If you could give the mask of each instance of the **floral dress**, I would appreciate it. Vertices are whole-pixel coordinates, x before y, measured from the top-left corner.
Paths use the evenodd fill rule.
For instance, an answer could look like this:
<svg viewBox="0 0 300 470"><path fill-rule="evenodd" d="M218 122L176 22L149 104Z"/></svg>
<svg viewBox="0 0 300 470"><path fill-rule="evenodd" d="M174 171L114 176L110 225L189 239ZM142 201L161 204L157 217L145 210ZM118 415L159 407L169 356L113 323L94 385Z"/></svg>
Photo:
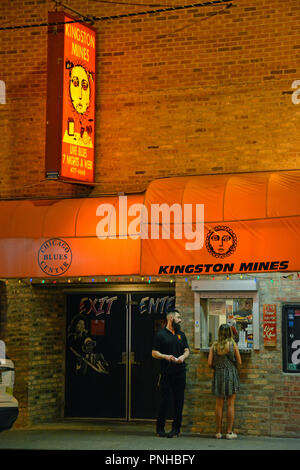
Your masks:
<svg viewBox="0 0 300 470"><path fill-rule="evenodd" d="M227 397L232 395L238 392L240 384L238 372L236 365L234 350L234 346L231 342L228 354L219 355L216 350L213 351L214 355L213 361L214 373L212 383L212 392L215 396L220 397Z"/></svg>

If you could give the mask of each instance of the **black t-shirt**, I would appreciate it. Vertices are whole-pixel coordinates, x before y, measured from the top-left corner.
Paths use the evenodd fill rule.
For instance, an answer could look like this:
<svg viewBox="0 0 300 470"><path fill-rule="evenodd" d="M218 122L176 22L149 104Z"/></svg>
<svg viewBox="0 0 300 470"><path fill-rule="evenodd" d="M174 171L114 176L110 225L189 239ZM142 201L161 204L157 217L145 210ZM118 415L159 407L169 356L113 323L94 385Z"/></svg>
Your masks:
<svg viewBox="0 0 300 470"><path fill-rule="evenodd" d="M163 328L155 335L153 345L153 350L159 351L161 354L172 355L177 358L183 354L185 349L190 347L188 345L187 339L184 332L180 331L173 335L171 331L166 328ZM186 366L185 362L180 364L174 363L161 359L161 372L172 373L177 373L181 372L185 370Z"/></svg>

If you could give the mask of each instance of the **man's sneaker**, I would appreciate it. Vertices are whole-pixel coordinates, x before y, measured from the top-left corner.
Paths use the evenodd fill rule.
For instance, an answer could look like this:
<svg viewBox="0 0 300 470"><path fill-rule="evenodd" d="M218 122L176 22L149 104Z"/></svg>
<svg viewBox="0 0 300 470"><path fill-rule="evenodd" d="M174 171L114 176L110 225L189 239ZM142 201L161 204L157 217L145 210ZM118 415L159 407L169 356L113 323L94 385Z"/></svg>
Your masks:
<svg viewBox="0 0 300 470"><path fill-rule="evenodd" d="M157 436L162 437L167 437L167 434L164 429L159 429L157 431L156 430Z"/></svg>
<svg viewBox="0 0 300 470"><path fill-rule="evenodd" d="M168 438L178 437L180 433L180 431L175 429L172 429L167 435Z"/></svg>
<svg viewBox="0 0 300 470"><path fill-rule="evenodd" d="M237 438L237 434L236 434L232 432L231 433L227 433L226 435L226 439L235 439Z"/></svg>

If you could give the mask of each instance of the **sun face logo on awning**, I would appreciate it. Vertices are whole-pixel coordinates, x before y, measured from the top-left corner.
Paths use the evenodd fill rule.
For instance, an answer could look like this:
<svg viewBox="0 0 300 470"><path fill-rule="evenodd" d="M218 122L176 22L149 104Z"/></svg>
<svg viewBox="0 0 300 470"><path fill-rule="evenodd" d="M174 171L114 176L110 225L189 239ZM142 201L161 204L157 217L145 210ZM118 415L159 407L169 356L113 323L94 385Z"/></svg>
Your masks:
<svg viewBox="0 0 300 470"><path fill-rule="evenodd" d="M38 252L38 263L42 271L46 274L50 276L58 276L64 274L69 268L71 264L72 260L72 252L70 246L63 240L58 238L54 238L46 241L42 244Z"/></svg>
<svg viewBox="0 0 300 470"><path fill-rule="evenodd" d="M227 226L220 225L215 227L207 233L205 244L208 251L212 256L219 258L224 258L229 256L233 254L236 249L237 243L237 238L235 234L232 229Z"/></svg>

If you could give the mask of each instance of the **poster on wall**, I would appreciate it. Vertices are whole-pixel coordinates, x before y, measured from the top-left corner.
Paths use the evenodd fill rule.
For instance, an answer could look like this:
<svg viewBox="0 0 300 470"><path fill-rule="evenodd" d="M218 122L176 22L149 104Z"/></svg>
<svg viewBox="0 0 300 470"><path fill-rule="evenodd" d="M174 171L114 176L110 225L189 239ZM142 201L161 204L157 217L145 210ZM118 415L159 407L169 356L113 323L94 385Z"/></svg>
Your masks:
<svg viewBox="0 0 300 470"><path fill-rule="evenodd" d="M210 298L209 303L209 314L212 315L222 316L226 318L226 301L224 300L211 300Z"/></svg>
<svg viewBox="0 0 300 470"><path fill-rule="evenodd" d="M276 310L276 304L264 304L263 307L263 330L264 346L276 346L277 338L277 329L276 325L277 321Z"/></svg>
<svg viewBox="0 0 300 470"><path fill-rule="evenodd" d="M48 36L48 71L47 94L46 145L46 178L51 179L58 179L64 181L90 184L94 183L95 165L95 79L96 35L94 29L62 12L49 12L48 17L49 25Z"/></svg>
<svg viewBox="0 0 300 470"><path fill-rule="evenodd" d="M300 304L287 304L282 306L282 349L283 367L283 371L287 373L300 373Z"/></svg>

